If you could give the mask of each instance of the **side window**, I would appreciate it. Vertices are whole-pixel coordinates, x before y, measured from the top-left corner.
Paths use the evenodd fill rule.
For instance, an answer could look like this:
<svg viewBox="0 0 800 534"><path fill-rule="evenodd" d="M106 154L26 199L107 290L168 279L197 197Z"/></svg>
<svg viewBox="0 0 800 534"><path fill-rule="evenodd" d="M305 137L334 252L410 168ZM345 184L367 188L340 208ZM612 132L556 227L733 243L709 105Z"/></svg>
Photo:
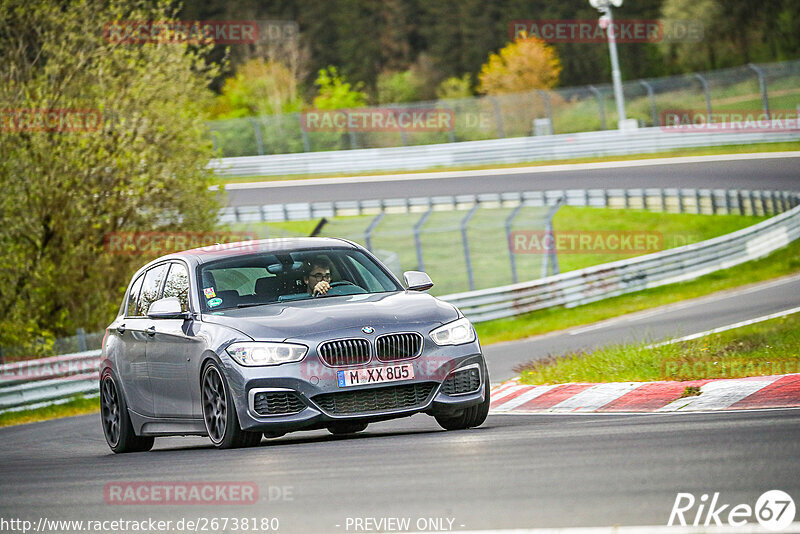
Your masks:
<svg viewBox="0 0 800 534"><path fill-rule="evenodd" d="M127 304L125 312L125 317L135 316L138 302L139 298L140 291L144 277L140 275L132 285L128 297Z"/></svg>
<svg viewBox="0 0 800 534"><path fill-rule="evenodd" d="M177 297L181 303L182 311L189 311L189 278L187 269L182 263L172 263L170 269L169 274L165 284L163 297Z"/></svg>
<svg viewBox="0 0 800 534"><path fill-rule="evenodd" d="M163 264L148 270L144 278L143 286L140 294L138 307L136 316L146 316L151 304L159 298L160 289L168 268L168 264Z"/></svg>

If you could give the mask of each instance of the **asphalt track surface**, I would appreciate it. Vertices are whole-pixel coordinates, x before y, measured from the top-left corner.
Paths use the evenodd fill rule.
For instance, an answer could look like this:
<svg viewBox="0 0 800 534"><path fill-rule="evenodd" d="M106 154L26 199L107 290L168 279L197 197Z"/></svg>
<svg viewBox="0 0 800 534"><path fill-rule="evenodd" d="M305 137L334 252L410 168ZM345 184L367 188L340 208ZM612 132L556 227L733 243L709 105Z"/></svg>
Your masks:
<svg viewBox="0 0 800 534"><path fill-rule="evenodd" d="M666 524L677 492L706 493L720 492L720 502L754 505L761 492L778 488L798 498L800 491L797 460L800 456L800 410L698 414L493 416L479 429L448 432L440 430L432 418L422 415L403 420L375 424L356 437L334 437L322 431L291 434L250 449L218 451L202 438L161 438L150 453L111 455L102 437L98 414L0 429L0 517L30 519L127 520L232 517L279 518L281 532L347 532L347 517L453 518L453 531L513 528ZM256 504L232 506L198 505L108 505L104 499L104 486L119 481L209 481L256 482L260 498ZM291 500L270 499L270 488L289 488Z"/></svg>
<svg viewBox="0 0 800 534"><path fill-rule="evenodd" d="M782 279L766 282L630 314L594 324L581 326L520 341L500 343L483 347L492 381L499 382L517 375L513 369L519 363L574 351L621 343L658 341L702 332L800 306L800 276L791 276Z"/></svg>
<svg viewBox="0 0 800 534"><path fill-rule="evenodd" d="M230 206L288 203L399 198L450 195L568 189L618 188L661 188L762 189L797 190L800 186L800 152L797 156L723 161L700 161L670 164L633 164L622 162L624 166L614 167L607 163L599 164L607 168L586 168L592 165L568 165L563 168L572 170L549 171L542 167L519 173L519 169L472 171L475 175L464 176L457 172L444 173L442 178L419 179L420 175L407 175L417 179L379 177L343 183L341 179L317 179L267 183L260 186L249 184L245 186L233 184L227 187L227 201Z"/></svg>
<svg viewBox="0 0 800 534"><path fill-rule="evenodd" d="M752 505L765 490L782 489L800 503L800 409L740 412L615 415L492 415L480 429L445 433L426 415L371 425L364 434L337 438L324 431L294 433L250 449L217 451L203 438L160 438L150 453L111 455L103 438L98 414L0 429L0 519L67 520L241 518L278 518L281 532L355 532L347 518L410 518L412 531L419 528L418 519L453 519L452 530L666 524L677 492L720 493L720 502ZM667 308L542 338L486 348L494 380L507 375L512 365L543 354L616 341L686 334L796 306L800 281L796 277L750 290L706 298L679 308ZM538 174L526 183L523 176L485 180L488 191L586 187L633 187L652 186L794 188L798 185L797 158L719 165L691 164L646 171L641 168L556 178ZM259 489L259 502L249 505L114 505L105 503L104 489L109 483L136 481L178 482L195 481L255 482ZM397 195L383 183L375 187L350 188L349 197L379 198ZM316 191L316 186L291 188L304 201L337 199L335 189ZM413 191L419 195L436 194L437 181L420 181ZM459 181L458 193L477 192L482 180ZM271 195L265 203L288 201ZM451 180L445 194L454 194ZM182 532L173 523L168 532Z"/></svg>

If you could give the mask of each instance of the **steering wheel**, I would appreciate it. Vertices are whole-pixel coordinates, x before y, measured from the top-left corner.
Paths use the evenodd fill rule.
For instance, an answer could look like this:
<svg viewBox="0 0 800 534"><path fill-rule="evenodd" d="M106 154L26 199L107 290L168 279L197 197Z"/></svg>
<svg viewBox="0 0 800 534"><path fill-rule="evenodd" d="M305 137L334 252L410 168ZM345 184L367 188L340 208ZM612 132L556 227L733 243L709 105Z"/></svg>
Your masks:
<svg viewBox="0 0 800 534"><path fill-rule="evenodd" d="M344 286L347 285L355 285L355 284L347 280L339 280L341 281L332 282L329 284L331 288ZM322 297L323 296L327 296L327 294L315 293L313 294L314 298Z"/></svg>

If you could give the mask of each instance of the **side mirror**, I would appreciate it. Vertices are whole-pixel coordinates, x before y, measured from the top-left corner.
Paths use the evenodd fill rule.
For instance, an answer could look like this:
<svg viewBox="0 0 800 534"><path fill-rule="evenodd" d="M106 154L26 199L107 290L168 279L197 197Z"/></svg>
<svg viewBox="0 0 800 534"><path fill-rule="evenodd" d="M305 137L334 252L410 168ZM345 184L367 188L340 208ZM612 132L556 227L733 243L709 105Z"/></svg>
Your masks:
<svg viewBox="0 0 800 534"><path fill-rule="evenodd" d="M404 280L409 290L416 291L425 291L429 289L434 285L431 279L427 273L419 271L407 271L403 273Z"/></svg>
<svg viewBox="0 0 800 534"><path fill-rule="evenodd" d="M167 297L156 301L151 304L148 310L147 317L154 319L186 319L189 317L189 313L183 311L180 301L177 297Z"/></svg>

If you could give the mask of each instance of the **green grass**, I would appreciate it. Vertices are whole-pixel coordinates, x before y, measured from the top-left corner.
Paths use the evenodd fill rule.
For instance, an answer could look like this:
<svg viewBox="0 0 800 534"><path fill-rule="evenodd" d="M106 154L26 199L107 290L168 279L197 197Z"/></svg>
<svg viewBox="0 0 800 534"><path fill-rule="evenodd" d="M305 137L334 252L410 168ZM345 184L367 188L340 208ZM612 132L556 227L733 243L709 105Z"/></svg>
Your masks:
<svg viewBox="0 0 800 534"><path fill-rule="evenodd" d="M615 297L573 308L549 308L514 317L478 323L475 326L483 345L520 339L577 326L584 325L626 314L705 295L724 290L800 272L800 241L796 241L764 258L752 261L724 270L714 272L691 281L654 288Z"/></svg>
<svg viewBox="0 0 800 534"><path fill-rule="evenodd" d="M240 177L216 176L214 184L239 183L262 181L275 181L358 176L376 176L400 173L407 174L424 173L438 171L451 171L484 170L538 166L547 166L580 163L623 161L672 157L768 152L791 151L800 150L800 142L780 142L776 143L765 143L677 149L652 153L617 156L590 157L553 160L540 160L506 164L495 164L456 166L437 166L421 170L400 170L353 173L333 173L278 175ZM686 109L686 105L676 107L676 109ZM743 107L737 103L738 108Z"/></svg>
<svg viewBox="0 0 800 534"><path fill-rule="evenodd" d="M650 252L700 241L735 231L761 221L764 217L729 215L702 215L652 212L641 210L565 206L560 209L554 219L555 231L597 232L629 231L646 232L660 239L657 247L644 252ZM421 238L424 267L435 283L432 294L442 295L469 290L463 243L459 225L467 211L434 211L425 224ZM476 289L495 287L512 283L509 248L507 244L504 222L511 212L511 208L482 208L476 212L469 225L469 243ZM420 217L419 213L385 215L373 234L372 249L398 276L404 271L418 268L412 229ZM347 238L365 245L364 232L375 216L354 216L333 218L324 227L321 235ZM257 236L306 235L316 226L317 221L295 221L276 224L241 224L232 226L235 231L251 233ZM581 253L559 252L560 271L564 272L632 257L641 254ZM515 253L518 281L540 278L543 255L538 253ZM517 216L512 231L543 231L546 209L529 207L521 210Z"/></svg>
<svg viewBox="0 0 800 534"><path fill-rule="evenodd" d="M633 345L619 345L602 348L589 353L573 353L560 357L530 362L521 370L521 382L528 384L548 384L574 382L615 382L671 380L693 380L723 378L735 378L800 372L800 314L789 316L739 328L693 340L650 348L645 343ZM695 395L698 391L687 388L683 396Z"/></svg>
<svg viewBox="0 0 800 534"><path fill-rule="evenodd" d="M59 418L99 412L100 406L99 401L99 397L90 397L78 396L64 403L28 410L24 410L12 412L7 412L0 414L0 427L36 422Z"/></svg>

